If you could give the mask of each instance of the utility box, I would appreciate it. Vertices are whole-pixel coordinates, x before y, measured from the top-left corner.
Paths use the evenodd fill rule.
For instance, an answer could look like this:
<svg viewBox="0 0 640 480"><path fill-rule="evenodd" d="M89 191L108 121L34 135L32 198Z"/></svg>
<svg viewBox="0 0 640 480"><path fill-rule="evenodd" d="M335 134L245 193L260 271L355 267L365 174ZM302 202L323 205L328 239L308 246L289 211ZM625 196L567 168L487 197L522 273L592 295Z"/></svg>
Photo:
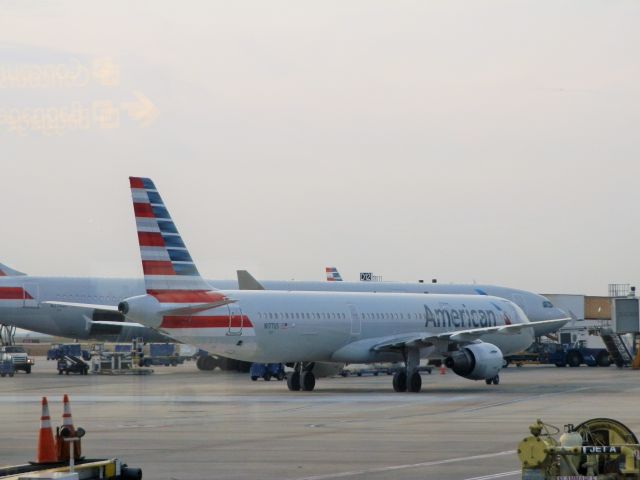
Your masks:
<svg viewBox="0 0 640 480"><path fill-rule="evenodd" d="M640 307L638 298L615 298L613 301L612 318L613 316L613 324L615 332L619 334L640 332Z"/></svg>

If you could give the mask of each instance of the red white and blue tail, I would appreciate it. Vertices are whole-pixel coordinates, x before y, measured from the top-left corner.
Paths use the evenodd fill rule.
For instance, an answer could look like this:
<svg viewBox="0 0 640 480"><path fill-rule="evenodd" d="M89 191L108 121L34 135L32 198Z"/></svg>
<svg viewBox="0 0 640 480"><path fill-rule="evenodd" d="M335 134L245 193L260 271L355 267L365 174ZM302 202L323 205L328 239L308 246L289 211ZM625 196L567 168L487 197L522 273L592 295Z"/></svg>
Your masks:
<svg viewBox="0 0 640 480"><path fill-rule="evenodd" d="M154 296L162 303L190 303L211 301L212 288L200 275L169 213L152 180L148 178L130 177L130 183L146 290L148 294Z"/></svg>
<svg viewBox="0 0 640 480"><path fill-rule="evenodd" d="M341 281L343 280L341 276L336 267L326 267L325 269L326 273L327 281Z"/></svg>

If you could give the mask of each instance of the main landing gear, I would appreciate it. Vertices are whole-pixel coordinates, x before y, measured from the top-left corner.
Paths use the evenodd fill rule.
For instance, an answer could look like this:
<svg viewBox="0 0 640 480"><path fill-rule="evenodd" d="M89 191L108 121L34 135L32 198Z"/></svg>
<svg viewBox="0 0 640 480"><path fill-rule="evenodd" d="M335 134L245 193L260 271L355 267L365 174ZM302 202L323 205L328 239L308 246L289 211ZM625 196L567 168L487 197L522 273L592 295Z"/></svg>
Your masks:
<svg viewBox="0 0 640 480"><path fill-rule="evenodd" d="M293 372L287 376L287 386L290 391L314 391L316 380L313 372L314 362L306 363L301 362L295 364Z"/></svg>
<svg viewBox="0 0 640 480"><path fill-rule="evenodd" d="M393 377L393 388L395 392L420 392L422 385L422 381L419 369L420 358L418 349L405 349L403 355L405 358L405 362L406 368L398 370Z"/></svg>

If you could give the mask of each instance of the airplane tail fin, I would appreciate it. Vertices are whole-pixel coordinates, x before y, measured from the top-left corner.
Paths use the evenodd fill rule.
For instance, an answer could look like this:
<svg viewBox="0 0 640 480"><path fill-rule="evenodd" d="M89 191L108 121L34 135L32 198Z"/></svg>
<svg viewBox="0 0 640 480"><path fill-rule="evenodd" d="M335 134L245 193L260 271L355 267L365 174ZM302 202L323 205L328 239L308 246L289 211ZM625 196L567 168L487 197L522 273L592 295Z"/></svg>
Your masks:
<svg viewBox="0 0 640 480"><path fill-rule="evenodd" d="M169 213L152 180L148 178L130 177L130 183L146 290L148 294L155 297L162 303L189 303L210 301L212 288L200 275Z"/></svg>
<svg viewBox="0 0 640 480"><path fill-rule="evenodd" d="M326 273L327 281L341 281L343 280L341 276L336 267L326 267L325 269Z"/></svg>
<svg viewBox="0 0 640 480"><path fill-rule="evenodd" d="M0 264L0 277L9 276L25 276L26 274L13 269L1 263Z"/></svg>

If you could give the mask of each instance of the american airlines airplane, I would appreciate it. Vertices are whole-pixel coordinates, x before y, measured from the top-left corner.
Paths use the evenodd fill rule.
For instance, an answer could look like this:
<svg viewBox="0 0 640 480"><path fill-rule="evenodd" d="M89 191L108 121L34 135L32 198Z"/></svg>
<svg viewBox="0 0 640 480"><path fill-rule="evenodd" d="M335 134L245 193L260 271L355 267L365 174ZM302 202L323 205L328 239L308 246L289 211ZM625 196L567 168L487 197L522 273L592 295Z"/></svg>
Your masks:
<svg viewBox="0 0 640 480"><path fill-rule="evenodd" d="M214 290L200 275L153 182L146 178L131 177L130 182L144 277L145 294L125 299L116 306L62 301L43 302L53 308L84 310L102 315L121 314L128 321L88 320L91 324L108 326L120 323L128 327L151 327L177 340L232 359L264 363L294 363L294 373L288 376L288 389L311 391L315 386L314 368L317 362L362 363L386 361L403 361L406 366L393 376L394 391L420 392L422 381L418 369L421 358L440 359L457 374L473 380L485 380L487 384L498 384L504 355L523 350L534 341L534 330L520 306L505 299L486 295L468 295L305 292L254 290ZM560 326L570 319L542 321L548 325Z"/></svg>
<svg viewBox="0 0 640 480"><path fill-rule="evenodd" d="M45 334L69 338L114 341L129 341L134 337L142 337L148 341L167 341L165 337L150 329L93 324L89 320L122 320L122 316L116 313L94 312L66 309L41 303L48 301L61 301L104 304L116 306L120 299L145 294L143 279L125 278L43 276L30 276L0 264L0 323ZM491 285L431 284L400 282L295 281L276 281L266 280L259 283L261 289L281 291L377 292L382 293L456 294L475 295L489 295L504 298L517 304L534 324L535 336L541 336L551 333L560 327L538 322L567 317L566 313L552 305L548 299L540 295L522 290ZM239 270L239 280L206 280L211 288L224 290L255 289L253 277L242 277Z"/></svg>

